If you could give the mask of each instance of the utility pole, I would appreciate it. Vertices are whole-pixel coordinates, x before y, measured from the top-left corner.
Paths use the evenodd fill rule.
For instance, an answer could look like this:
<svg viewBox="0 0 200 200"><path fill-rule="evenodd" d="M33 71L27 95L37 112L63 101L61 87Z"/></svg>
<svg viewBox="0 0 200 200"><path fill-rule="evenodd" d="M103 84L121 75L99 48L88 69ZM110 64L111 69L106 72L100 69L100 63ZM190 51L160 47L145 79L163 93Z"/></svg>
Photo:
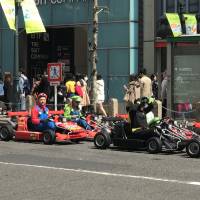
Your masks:
<svg viewBox="0 0 200 200"><path fill-rule="evenodd" d="M15 103L14 108L17 110L19 110L19 93L18 89L19 81L19 26L19 21L18 13L19 15L19 10L22 0L15 0L15 29L16 27L15 36L15 49L14 47L15 62L13 70L13 102Z"/></svg>
<svg viewBox="0 0 200 200"><path fill-rule="evenodd" d="M98 36L98 4L98 0L93 0L93 37L92 54L92 82L91 86L92 94L91 102L93 106L94 110L95 114L97 110L96 104L97 102L96 95L96 89L97 71L97 54Z"/></svg>
<svg viewBox="0 0 200 200"><path fill-rule="evenodd" d="M183 14L184 14L184 1L180 0L178 2L178 13L180 17L181 24L182 30L182 34L186 34L186 33L185 18Z"/></svg>

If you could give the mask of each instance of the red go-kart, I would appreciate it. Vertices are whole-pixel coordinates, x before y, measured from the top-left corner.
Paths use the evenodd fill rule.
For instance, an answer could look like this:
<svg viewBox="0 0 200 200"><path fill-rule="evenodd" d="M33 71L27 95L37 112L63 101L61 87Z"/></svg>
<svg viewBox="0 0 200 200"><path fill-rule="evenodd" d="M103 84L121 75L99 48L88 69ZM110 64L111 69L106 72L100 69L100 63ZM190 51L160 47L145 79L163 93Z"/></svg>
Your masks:
<svg viewBox="0 0 200 200"><path fill-rule="evenodd" d="M75 123L69 121L69 122L62 123L55 120L56 127L56 131L50 130L46 130L42 132L33 131L30 126L30 117L28 116L28 112L24 112L20 111L21 112L8 112L8 117L12 117L10 118L16 117L16 126L14 126L8 123L1 126L0 131L0 139L4 141L8 141L12 139L16 140L33 141L43 141L45 145L46 144L52 144L56 142L63 142L68 141L77 142L86 138L87 136L86 130L79 126ZM58 111L50 111L50 114L57 114L55 115L63 114Z"/></svg>

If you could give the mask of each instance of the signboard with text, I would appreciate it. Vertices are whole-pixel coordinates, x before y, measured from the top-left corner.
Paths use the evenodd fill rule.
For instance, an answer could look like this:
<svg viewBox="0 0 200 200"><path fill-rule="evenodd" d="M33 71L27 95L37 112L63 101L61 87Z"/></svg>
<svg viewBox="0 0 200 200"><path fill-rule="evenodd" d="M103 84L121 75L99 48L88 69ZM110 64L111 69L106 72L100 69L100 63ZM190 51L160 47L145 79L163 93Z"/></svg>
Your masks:
<svg viewBox="0 0 200 200"><path fill-rule="evenodd" d="M61 63L48 63L47 68L48 78L48 80L51 84L51 82L58 82L58 83L62 81L62 68L63 64Z"/></svg>

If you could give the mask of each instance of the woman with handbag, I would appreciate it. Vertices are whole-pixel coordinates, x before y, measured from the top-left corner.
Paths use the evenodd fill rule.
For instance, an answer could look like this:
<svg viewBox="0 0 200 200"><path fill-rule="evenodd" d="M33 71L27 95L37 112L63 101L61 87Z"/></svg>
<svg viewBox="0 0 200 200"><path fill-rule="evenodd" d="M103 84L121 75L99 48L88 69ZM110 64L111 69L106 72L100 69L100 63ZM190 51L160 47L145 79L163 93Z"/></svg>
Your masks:
<svg viewBox="0 0 200 200"><path fill-rule="evenodd" d="M130 105L134 104L134 102L135 100L141 97L140 92L140 88L141 90L140 85L141 87L140 81L139 81L137 76L133 74L131 74L129 79L130 81L128 85L129 86L124 85L124 88L126 92L124 97L123 99L126 103L126 108L132 106Z"/></svg>

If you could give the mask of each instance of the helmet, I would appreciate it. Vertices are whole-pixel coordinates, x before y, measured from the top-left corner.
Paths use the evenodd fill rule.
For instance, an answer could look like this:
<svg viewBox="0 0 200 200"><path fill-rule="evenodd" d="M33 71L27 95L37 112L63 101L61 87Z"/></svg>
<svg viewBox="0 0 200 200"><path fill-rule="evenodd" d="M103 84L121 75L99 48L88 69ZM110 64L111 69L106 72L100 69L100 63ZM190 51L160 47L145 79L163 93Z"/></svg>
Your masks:
<svg viewBox="0 0 200 200"><path fill-rule="evenodd" d="M72 101L77 102L81 102L81 97L77 95L71 97Z"/></svg>
<svg viewBox="0 0 200 200"><path fill-rule="evenodd" d="M141 101L140 99L141 103L142 104L148 104L149 100L148 97L141 97Z"/></svg>
<svg viewBox="0 0 200 200"><path fill-rule="evenodd" d="M47 95L45 93L41 93L37 96L38 100L43 97L46 99L47 99Z"/></svg>

